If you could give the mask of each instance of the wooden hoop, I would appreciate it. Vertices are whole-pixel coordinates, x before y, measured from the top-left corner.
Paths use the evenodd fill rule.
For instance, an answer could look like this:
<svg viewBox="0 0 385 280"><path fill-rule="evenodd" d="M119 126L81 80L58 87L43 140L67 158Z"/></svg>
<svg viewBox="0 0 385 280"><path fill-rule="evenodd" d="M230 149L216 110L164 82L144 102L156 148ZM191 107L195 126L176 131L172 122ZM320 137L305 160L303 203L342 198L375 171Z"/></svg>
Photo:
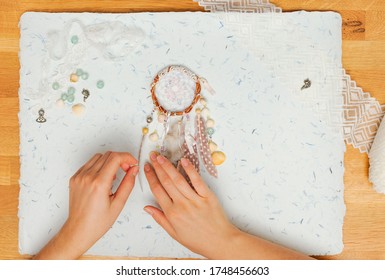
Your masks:
<svg viewBox="0 0 385 280"><path fill-rule="evenodd" d="M193 108L200 98L201 86L199 80L199 78L191 71L187 68L183 66L175 65L171 65L167 67L166 72L165 69L161 70L155 77L151 86L151 90L152 100L155 107L161 112L165 114L170 114L170 116L181 116L190 112ZM196 88L193 101L192 102L186 109L182 111L170 112L164 108L160 105L155 94L155 88L160 78L160 73L167 73L171 71L179 70L180 69L184 69L188 71L184 71L185 73L189 72L196 76ZM192 79L194 79L193 76Z"/></svg>

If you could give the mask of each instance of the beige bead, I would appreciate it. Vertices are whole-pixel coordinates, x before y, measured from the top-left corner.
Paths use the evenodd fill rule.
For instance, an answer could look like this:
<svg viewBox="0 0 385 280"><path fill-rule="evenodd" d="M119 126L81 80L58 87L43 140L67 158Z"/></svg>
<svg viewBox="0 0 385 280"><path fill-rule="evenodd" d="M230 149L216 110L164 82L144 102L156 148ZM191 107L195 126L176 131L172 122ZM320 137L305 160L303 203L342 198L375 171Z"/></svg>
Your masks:
<svg viewBox="0 0 385 280"><path fill-rule="evenodd" d="M56 101L56 106L59 108L63 108L65 104L63 100L61 98Z"/></svg>
<svg viewBox="0 0 385 280"><path fill-rule="evenodd" d="M206 106L207 102L204 98L201 98L200 101L201 105Z"/></svg>
<svg viewBox="0 0 385 280"><path fill-rule="evenodd" d="M154 142L158 141L159 137L158 133L155 131L149 135L149 139L153 142Z"/></svg>
<svg viewBox="0 0 385 280"><path fill-rule="evenodd" d="M80 104L76 104L72 106L72 111L74 115L78 116L82 116L85 112L85 107L84 105L79 103Z"/></svg>
<svg viewBox="0 0 385 280"><path fill-rule="evenodd" d="M209 141L209 148L211 152L215 152L216 151L218 147L216 143L212 141Z"/></svg>
<svg viewBox="0 0 385 280"><path fill-rule="evenodd" d="M70 75L70 81L74 83L78 81L79 77L75 74L74 73Z"/></svg>
<svg viewBox="0 0 385 280"><path fill-rule="evenodd" d="M222 152L220 151L216 151L211 154L213 162L213 164L217 166L222 164L226 159L226 155Z"/></svg>
<svg viewBox="0 0 385 280"><path fill-rule="evenodd" d="M206 123L206 127L209 128L213 128L215 125L215 121L212 119L208 119Z"/></svg>
<svg viewBox="0 0 385 280"><path fill-rule="evenodd" d="M159 114L158 118L158 122L163 124L164 123L166 119L166 115L164 114Z"/></svg>
<svg viewBox="0 0 385 280"><path fill-rule="evenodd" d="M199 108L198 108L195 110L196 114L201 114L202 110Z"/></svg>
<svg viewBox="0 0 385 280"><path fill-rule="evenodd" d="M205 107L206 108L202 109L201 114L204 118L207 118L208 117L210 113L209 109Z"/></svg>

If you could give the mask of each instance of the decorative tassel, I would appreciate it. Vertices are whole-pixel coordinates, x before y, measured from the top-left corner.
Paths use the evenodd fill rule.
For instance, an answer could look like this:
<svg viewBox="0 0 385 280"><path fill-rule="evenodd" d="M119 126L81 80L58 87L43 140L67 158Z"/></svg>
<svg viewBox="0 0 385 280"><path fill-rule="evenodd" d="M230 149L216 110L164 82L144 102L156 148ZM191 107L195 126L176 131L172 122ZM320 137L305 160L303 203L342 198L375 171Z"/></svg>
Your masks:
<svg viewBox="0 0 385 280"><path fill-rule="evenodd" d="M163 125L163 133L161 137L161 145L160 152L163 156L166 150L165 143L165 139L169 131L170 127L170 123L171 119L170 118L170 113L167 113L166 119Z"/></svg>
<svg viewBox="0 0 385 280"><path fill-rule="evenodd" d="M206 133L206 129L205 125L204 120L199 113L196 116L197 141L199 148L200 156L206 169L210 175L216 178L217 178L218 175L217 170L214 164L213 163L211 156L211 152L209 148L209 143L208 138Z"/></svg>

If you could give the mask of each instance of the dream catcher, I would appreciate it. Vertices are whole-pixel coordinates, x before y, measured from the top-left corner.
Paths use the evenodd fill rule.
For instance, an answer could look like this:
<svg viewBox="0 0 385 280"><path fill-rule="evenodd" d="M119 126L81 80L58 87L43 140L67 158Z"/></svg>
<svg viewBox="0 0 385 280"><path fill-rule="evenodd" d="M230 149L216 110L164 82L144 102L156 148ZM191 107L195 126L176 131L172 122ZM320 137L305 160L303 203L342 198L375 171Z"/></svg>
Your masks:
<svg viewBox="0 0 385 280"><path fill-rule="evenodd" d="M157 151L171 161L184 176L184 170L180 166L180 158L187 158L194 166L199 173L201 162L209 174L214 177L218 177L217 166L223 163L226 158L224 153L218 150L218 146L213 140L215 132L215 121L211 116L207 104L207 100L202 96L202 92L214 94L214 90L210 87L208 83L204 78L200 77L184 66L171 65L165 68L158 73L151 84L151 96L154 106L151 114L147 116L147 125L142 128L142 141L139 154L139 161L142 162L141 157L145 146L152 150Z"/></svg>

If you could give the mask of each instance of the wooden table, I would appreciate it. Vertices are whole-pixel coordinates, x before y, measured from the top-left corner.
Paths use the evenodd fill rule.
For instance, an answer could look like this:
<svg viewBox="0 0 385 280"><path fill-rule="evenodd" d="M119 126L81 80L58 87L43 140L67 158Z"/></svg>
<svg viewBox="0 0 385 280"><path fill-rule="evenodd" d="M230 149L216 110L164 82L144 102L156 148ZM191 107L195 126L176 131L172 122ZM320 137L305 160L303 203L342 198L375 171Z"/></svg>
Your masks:
<svg viewBox="0 0 385 280"><path fill-rule="evenodd" d="M151 11L155 12L168 11L204 11L193 0L157 0L137 1L124 0L117 1L107 0L101 1L81 0L54 1L44 0L29 0L19 1L0 0L0 147L0 259L21 259L29 257L18 255L18 204L19 152L18 99L19 63L18 59L19 41L18 21L22 13L26 11L69 12L130 12ZM345 22L354 20L361 23L360 27L343 24L343 64L347 71L361 88L369 92L381 102L385 104L385 0L325 0L321 1L311 0L272 0L276 5L282 7L284 11L301 10L333 10L341 13ZM366 154L360 154L358 150L348 147L345 157L345 201L347 208L344 226L344 250L341 255L324 257L330 259L385 259L385 195L376 194L368 180L368 160Z"/></svg>

